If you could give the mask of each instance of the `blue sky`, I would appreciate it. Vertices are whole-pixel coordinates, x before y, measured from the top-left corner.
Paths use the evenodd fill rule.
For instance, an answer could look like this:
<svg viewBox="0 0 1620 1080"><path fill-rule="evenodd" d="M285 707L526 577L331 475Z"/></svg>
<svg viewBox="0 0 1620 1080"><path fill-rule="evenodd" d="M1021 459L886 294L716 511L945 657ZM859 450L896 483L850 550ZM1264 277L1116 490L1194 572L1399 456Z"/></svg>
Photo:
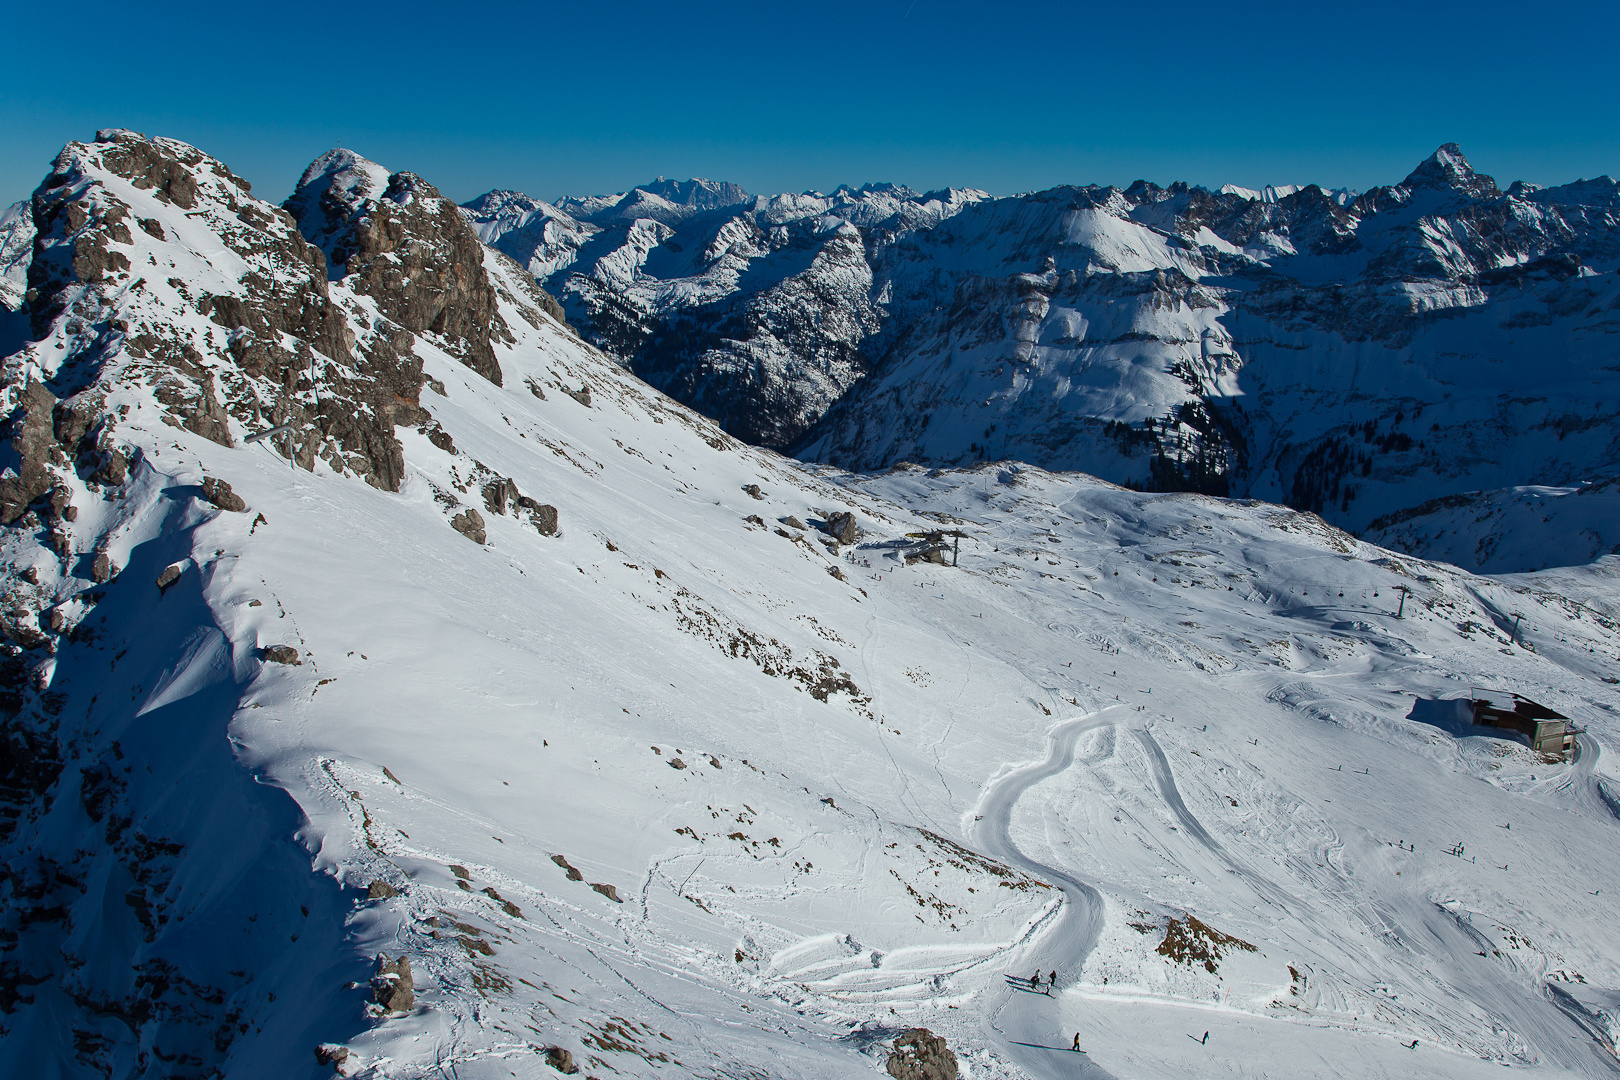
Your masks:
<svg viewBox="0 0 1620 1080"><path fill-rule="evenodd" d="M0 52L0 204L28 195L63 142L114 125L184 139L221 158L267 198L284 198L309 159L339 143L395 169L413 169L460 201L500 186L546 198L620 190L656 176L710 176L765 193L888 179L920 188L969 185L1004 194L1073 182L1317 183L1358 187L1395 182L1441 142L1458 141L1481 172L1548 183L1620 171L1620 3L1302 3L982 4L904 0L821 6L735 2L433 5L390 3L235 5L168 0L160 4L32 4L5 17L8 48Z"/></svg>

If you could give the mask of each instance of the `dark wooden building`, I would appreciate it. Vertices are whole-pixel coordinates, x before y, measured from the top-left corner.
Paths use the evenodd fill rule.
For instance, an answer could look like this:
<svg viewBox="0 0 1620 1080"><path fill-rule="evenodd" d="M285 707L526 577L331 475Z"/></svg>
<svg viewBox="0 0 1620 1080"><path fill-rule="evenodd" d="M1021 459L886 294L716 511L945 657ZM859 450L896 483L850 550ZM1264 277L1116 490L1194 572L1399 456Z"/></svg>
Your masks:
<svg viewBox="0 0 1620 1080"><path fill-rule="evenodd" d="M1520 695L1509 692L1505 697L1512 707L1496 704L1501 698L1493 699L1477 696L1471 700L1473 722L1479 726L1510 729L1525 735L1533 750L1564 757L1572 749L1577 731L1566 716Z"/></svg>

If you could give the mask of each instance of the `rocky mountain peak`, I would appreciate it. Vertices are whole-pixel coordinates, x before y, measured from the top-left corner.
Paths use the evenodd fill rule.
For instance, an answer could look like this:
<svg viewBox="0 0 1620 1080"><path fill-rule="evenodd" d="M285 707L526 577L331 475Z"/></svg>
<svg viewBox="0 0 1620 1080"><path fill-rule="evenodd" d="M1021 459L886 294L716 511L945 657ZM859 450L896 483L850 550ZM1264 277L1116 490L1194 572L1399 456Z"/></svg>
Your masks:
<svg viewBox="0 0 1620 1080"><path fill-rule="evenodd" d="M326 253L332 277L375 299L383 313L411 332L439 334L441 345L473 369L499 386L502 377L490 340L510 333L496 312L495 292L483 267L484 248L459 208L411 171L394 173L348 150L334 149L320 156L309 167L284 205L308 240Z"/></svg>
<svg viewBox="0 0 1620 1080"><path fill-rule="evenodd" d="M745 189L735 183L697 178L681 181L660 178L656 181L638 186L637 190L654 194L674 205L699 209L714 209L749 202L752 197Z"/></svg>
<svg viewBox="0 0 1620 1080"><path fill-rule="evenodd" d="M1500 194L1500 190L1492 177L1474 171L1457 143L1447 143L1440 147L1412 171L1401 184L1409 190L1432 189L1452 190L1474 197L1484 198Z"/></svg>
<svg viewBox="0 0 1620 1080"><path fill-rule="evenodd" d="M393 426L415 420L422 362L411 355L411 333L384 318L357 329L334 300L323 253L307 241L288 212L253 197L224 164L181 142L120 130L102 131L94 143L68 143L33 198L29 210L36 236L28 266L25 305L31 340L18 355L13 385L27 387L25 428L33 435L13 445L23 462L15 481L0 492L0 520L12 521L54 484L73 483L72 472L120 485L130 458L121 433L122 411L109 411L105 399L125 386L149 384L163 423L230 447L240 432L276 427L286 432L272 448L310 469L318 459L385 489L396 489L402 477L402 457ZM326 161L314 174L356 180L352 164Z"/></svg>

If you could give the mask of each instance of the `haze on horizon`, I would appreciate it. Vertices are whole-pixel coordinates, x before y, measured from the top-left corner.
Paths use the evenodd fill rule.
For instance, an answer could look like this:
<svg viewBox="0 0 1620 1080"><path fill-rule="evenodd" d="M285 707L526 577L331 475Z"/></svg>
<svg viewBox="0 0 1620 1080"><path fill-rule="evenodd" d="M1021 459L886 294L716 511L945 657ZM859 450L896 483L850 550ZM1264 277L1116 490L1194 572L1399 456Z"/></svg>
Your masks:
<svg viewBox="0 0 1620 1080"><path fill-rule="evenodd" d="M1066 183L1192 182L1207 186L1305 183L1362 188L1398 181L1441 142L1457 141L1483 173L1546 184L1620 172L1620 120L1608 47L1620 29L1620 7L1583 1L1560 6L1554 16L1450 2L1415 7L1379 0L1346 14L1271 2L1224 5L1171 1L1146 18L1114 4L1030 4L1007 14L952 0L890 0L836 19L724 0L682 13L636 0L602 19L565 5L495 3L457 20L426 4L294 5L273 21L245 9L135 8L93 0L67 25L56 10L34 5L9 17L12 41L37 43L10 55L0 96L0 206L29 195L63 142L115 125L190 141L228 163L266 197L281 199L310 160L335 144L422 175L460 202L499 186L545 198L621 191L657 176L722 178L763 194L887 180L920 189L958 185L1006 195Z"/></svg>

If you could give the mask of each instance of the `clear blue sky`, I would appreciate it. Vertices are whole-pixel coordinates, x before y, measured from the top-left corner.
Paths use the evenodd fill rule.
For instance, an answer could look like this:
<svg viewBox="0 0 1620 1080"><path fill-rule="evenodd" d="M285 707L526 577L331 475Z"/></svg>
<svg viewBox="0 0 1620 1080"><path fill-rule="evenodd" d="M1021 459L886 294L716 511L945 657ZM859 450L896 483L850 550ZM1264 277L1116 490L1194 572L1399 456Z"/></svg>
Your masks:
<svg viewBox="0 0 1620 1080"><path fill-rule="evenodd" d="M823 5L715 2L422 5L411 1L292 4L33 2L6 15L0 63L0 205L28 195L63 142L114 125L184 139L221 158L267 198L284 198L309 159L340 142L393 169L414 169L459 201L500 186L546 198L621 190L658 175L730 179L761 193L888 179L917 187L972 186L1003 194L1067 183L1187 180L1205 185L1310 182L1359 188L1396 181L1441 142L1458 141L1481 172L1548 183L1620 171L1620 3L1228 2L974 4L912 0Z"/></svg>

